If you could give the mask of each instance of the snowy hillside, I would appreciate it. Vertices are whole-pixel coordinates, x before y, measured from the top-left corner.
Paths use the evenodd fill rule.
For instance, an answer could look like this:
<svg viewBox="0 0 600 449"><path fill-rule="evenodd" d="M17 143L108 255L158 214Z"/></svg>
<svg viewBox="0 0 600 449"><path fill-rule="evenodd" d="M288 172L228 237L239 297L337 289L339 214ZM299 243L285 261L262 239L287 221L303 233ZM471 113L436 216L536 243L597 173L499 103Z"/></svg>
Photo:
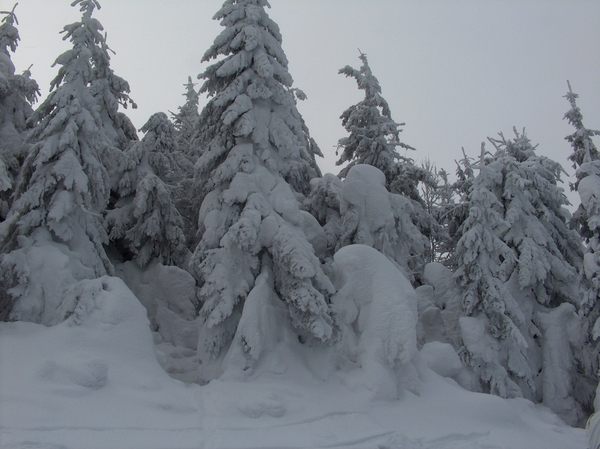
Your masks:
<svg viewBox="0 0 600 449"><path fill-rule="evenodd" d="M78 307L68 320L54 327L22 322L0 323L0 443L3 448L221 448L254 447L484 448L585 448L587 441L585 430L569 428L547 409L523 399L506 400L492 395L468 392L450 378L441 376L430 369L418 354L413 357L414 377L397 398L378 398L369 387L369 376L358 367L332 368L330 350L303 347L293 335L283 334L270 355L249 375L234 370L204 386L183 383L168 376L157 361L145 310L120 279L106 277L90 282L88 288L95 293ZM437 371L452 370L451 362L439 367L443 348L436 348L438 357L426 357L438 361Z"/></svg>

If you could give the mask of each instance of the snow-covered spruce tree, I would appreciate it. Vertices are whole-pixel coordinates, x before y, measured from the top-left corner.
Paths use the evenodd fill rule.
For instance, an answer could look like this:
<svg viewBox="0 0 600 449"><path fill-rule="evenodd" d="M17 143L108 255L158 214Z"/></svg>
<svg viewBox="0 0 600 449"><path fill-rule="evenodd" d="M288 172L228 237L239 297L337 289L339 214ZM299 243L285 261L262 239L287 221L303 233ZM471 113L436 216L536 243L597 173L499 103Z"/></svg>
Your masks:
<svg viewBox="0 0 600 449"><path fill-rule="evenodd" d="M103 247L108 241L103 215L108 206L112 185L118 178L123 153L118 145L125 143L135 130L126 116L118 111L118 105L129 103L127 83L112 73L101 24L91 15L99 5L96 0L76 0L71 5L79 7L82 14L81 21L66 26L63 31L74 46L57 58L56 63L60 66L57 77L51 82L51 93L30 118L36 125L31 138L34 143L23 165L20 180L15 190L15 200L0 231L2 251L1 262L3 300L2 309L10 313L10 318L52 324L59 321L73 309L76 296L70 289L80 280L98 277L114 271Z"/></svg>
<svg viewBox="0 0 600 449"><path fill-rule="evenodd" d="M424 208L424 204L419 192L419 183L429 183L433 188L434 182L428 171L415 165L412 159L400 155L397 150L397 146L409 150L415 149L400 141L399 134L403 125L392 120L390 107L382 96L379 82L370 69L366 55L361 53L359 57L363 64L359 71L347 65L338 72L355 79L359 89L365 92L364 100L344 111L341 116L342 122L349 135L338 142L338 150L342 152L337 164L349 163L338 175L344 179L353 167L360 164L372 165L385 174L385 186L390 192L399 196L395 201L399 214L409 216L412 227L416 226L418 233L423 234L418 236L401 224L397 223L398 233L397 244L407 247L401 251L404 259L395 261L409 267L409 272L417 273L421 271L424 261L432 257L425 253L428 247L421 248L420 241L429 237L433 238L443 231L434 219ZM363 242L349 237L354 231L356 218L352 216L345 219L342 216L341 233L345 236L340 239L340 245ZM416 248L408 249L415 242Z"/></svg>
<svg viewBox="0 0 600 449"><path fill-rule="evenodd" d="M39 88L35 80L31 79L29 69L21 75L15 74L15 68L11 60L10 53L16 50L20 38L15 24L18 24L15 12L16 4L12 11L0 13L5 15L0 26L0 220L4 219L12 202L11 196L16 182L16 177L29 148L25 141L26 135L33 125L27 122L33 113L32 105L36 102L39 94Z"/></svg>
<svg viewBox="0 0 600 449"><path fill-rule="evenodd" d="M575 129L575 132L564 139L571 143L573 152L569 157L576 171L576 182L570 187L579 192L581 202L571 221L571 225L577 229L587 244L583 266L580 274L585 291L582 299L580 312L582 316L585 340L579 355L581 367L577 400L583 404L588 412L593 412L594 388L598 383L598 371L600 367L600 303L598 299L600 295L600 155L592 137L600 135L600 131L588 129L584 126L582 113L576 102L578 95L572 91L570 83L568 83L569 91L565 96L572 107L564 116Z"/></svg>
<svg viewBox="0 0 600 449"><path fill-rule="evenodd" d="M473 181L469 194L469 214L460 230L462 236L457 245L458 281L463 290L462 307L467 316L460 319L463 343L463 358L479 376L489 391L504 397L523 395L535 401L542 401L571 424L579 423L582 417L581 408L573 399L574 366L572 348L578 341L576 309L580 298L577 269L581 264L581 243L576 233L568 228L564 206L568 203L562 189L557 186L562 170L559 164L543 156L536 156L528 137L515 131L515 139L507 140L501 135L499 140L490 139L497 149L493 157L485 157L484 151L478 165L479 172Z"/></svg>
<svg viewBox="0 0 600 449"><path fill-rule="evenodd" d="M311 145L291 91L292 79L287 69L287 61L281 46L282 38L278 27L266 14L267 0L228 0L215 16L225 28L204 56L204 62L223 55L221 60L210 66L199 76L205 80L201 90L212 97L202 112L198 135L205 146L196 165L196 175L202 200L199 217L200 240L191 259L191 268L201 284L201 324L198 353L202 363L200 376L205 379L219 375L221 357L234 340L232 347L241 348L248 366L252 365L273 335L255 321L260 310L269 310L271 294L252 294L253 288L266 289L286 302L292 323L303 341L313 338L324 343L336 339L336 327L331 316L329 298L335 289L323 271L309 239L314 230L321 229L310 214L299 210L298 195L310 192L310 179L320 175L314 157L315 146ZM262 282L255 282L260 274Z"/></svg>
<svg viewBox="0 0 600 449"><path fill-rule="evenodd" d="M169 184L180 179L181 169L176 161L177 145L175 128L165 113L155 113L140 130L145 133L143 140L134 142L125 152L126 162L126 170L119 183L118 192L120 196L113 209L107 212L107 223L110 231L109 238L122 252L129 253L139 266L143 268L153 257L165 265L182 265L186 252L183 221L173 201L173 188Z"/></svg>

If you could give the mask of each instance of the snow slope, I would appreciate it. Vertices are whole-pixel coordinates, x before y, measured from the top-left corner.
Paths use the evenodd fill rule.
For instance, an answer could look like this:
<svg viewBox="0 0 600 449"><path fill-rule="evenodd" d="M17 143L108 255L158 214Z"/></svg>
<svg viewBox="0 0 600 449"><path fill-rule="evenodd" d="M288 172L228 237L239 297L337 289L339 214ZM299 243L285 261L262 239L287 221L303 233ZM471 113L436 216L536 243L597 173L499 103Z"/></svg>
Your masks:
<svg viewBox="0 0 600 449"><path fill-rule="evenodd" d="M586 448L586 431L567 426L547 409L523 399L505 400L495 396L469 392L431 370L417 353L411 360L418 374L418 395L403 389L398 400L378 399L361 381L360 370L348 368L332 370L327 362L331 352L328 348L307 348L295 339L282 339L270 354L249 374L226 375L203 386L185 384L168 376L158 363L145 309L121 280L112 276L89 281L87 292L70 318L54 327L22 322L0 323L0 447L5 448L170 448L321 447L438 448L443 447Z"/></svg>

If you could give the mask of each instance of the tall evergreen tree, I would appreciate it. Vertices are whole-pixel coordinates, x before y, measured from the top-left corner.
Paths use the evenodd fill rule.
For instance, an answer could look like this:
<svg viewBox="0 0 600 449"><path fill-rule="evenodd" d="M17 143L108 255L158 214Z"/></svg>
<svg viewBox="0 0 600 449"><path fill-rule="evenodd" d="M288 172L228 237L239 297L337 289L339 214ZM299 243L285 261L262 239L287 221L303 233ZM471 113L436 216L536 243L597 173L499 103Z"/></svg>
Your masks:
<svg viewBox="0 0 600 449"><path fill-rule="evenodd" d="M108 241L103 215L108 206L112 187L119 177L120 165L123 159L120 147L135 135L135 129L126 116L118 111L118 106L129 103L127 83L115 75L109 67L109 57L102 25L91 15L99 5L96 0L76 0L71 5L79 7L83 15L80 21L64 27L65 39L71 40L72 48L58 57L55 64L60 66L57 77L51 82L51 92L30 119L37 124L32 134L33 145L23 165L21 177L15 192L15 200L3 226L1 263L3 279L5 310L12 310L11 318L51 323L58 319L56 313L65 292L79 277L97 277L114 271L103 247ZM68 280L33 276L35 259L27 256L40 245L59 246L77 259L82 268L64 267ZM45 292L44 282L53 283L54 297Z"/></svg>
<svg viewBox="0 0 600 449"><path fill-rule="evenodd" d="M16 51L19 39L18 29L14 25L18 23L15 13L16 4L12 11L3 13L5 15L0 26L0 219L4 219L12 202L11 198L16 182L16 177L29 148L25 141L26 135L33 125L27 121L33 114L32 106L36 101L39 94L39 88L35 80L30 78L31 73L27 70L21 75L17 75L9 54Z"/></svg>
<svg viewBox="0 0 600 449"><path fill-rule="evenodd" d="M329 297L335 291L332 283L324 273L304 230L309 215L299 210L298 197L310 191L310 180L320 175L315 160L316 147L311 142L296 106L287 60L281 46L282 38L278 27L266 14L267 0L228 0L215 16L225 28L204 56L204 62L223 56L200 76L205 80L201 90L212 97L202 112L198 135L203 148L196 166L196 175L202 200L199 217L200 239L191 261L191 267L201 284L202 307L199 352L203 377L218 376L220 357L216 363L211 362L225 353L231 342L242 351L249 367L258 358L269 337L267 329L252 321L256 307L269 309L269 295L252 295L253 288L265 288L264 282L257 283L257 277L266 280L269 290L287 303L291 322L303 340L312 338L324 342L332 341L336 333L330 310ZM247 302L250 295L256 300Z"/></svg>
<svg viewBox="0 0 600 449"><path fill-rule="evenodd" d="M600 367L600 258L600 155L592 137L600 135L600 131L588 129L583 125L583 116L576 102L578 95L572 91L570 83L568 83L569 91L564 97L569 101L571 108L565 115L565 119L575 128L575 132L564 138L571 144L573 152L569 157L576 171L576 181L570 188L578 191L581 202L571 221L571 225L577 229L587 244L581 276L585 290L581 305L581 312L584 326L585 340L580 352L581 374L580 400L586 407L589 412L593 411L594 386L598 384L598 371Z"/></svg>
<svg viewBox="0 0 600 449"><path fill-rule="evenodd" d="M489 139L496 146L496 153L488 158L482 150L482 157L476 167L479 171L469 190L469 213L460 230L461 236L457 246L458 280L463 290L462 305L467 317L461 318L464 358L491 392L505 397L524 395L536 401L542 401L568 421L575 424L581 417L581 409L572 398L575 369L572 350L577 340L577 333L568 333L566 322L575 319L575 309L579 301L579 285L577 279L577 269L581 264L581 245L577 235L567 227L565 207L568 202L561 188L557 186L562 170L559 164L543 156L537 156L528 138L515 130L515 138L507 141L502 135L499 140ZM562 334L558 335L553 328L561 319L565 322L560 326Z"/></svg>

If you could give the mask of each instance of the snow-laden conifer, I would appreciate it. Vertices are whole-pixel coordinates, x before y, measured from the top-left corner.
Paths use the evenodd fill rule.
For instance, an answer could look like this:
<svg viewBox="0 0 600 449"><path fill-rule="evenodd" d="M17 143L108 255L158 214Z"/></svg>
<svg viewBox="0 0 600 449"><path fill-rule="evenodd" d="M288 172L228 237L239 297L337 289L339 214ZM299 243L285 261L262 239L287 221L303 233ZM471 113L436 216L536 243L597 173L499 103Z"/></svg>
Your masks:
<svg viewBox="0 0 600 449"><path fill-rule="evenodd" d="M201 283L202 321L198 351L203 364L201 377L219 376L219 364L210 362L224 352L233 338L235 347L242 347L249 367L257 360L271 334L255 321L265 308L268 295L251 294L257 278L262 273L260 289L272 291L287 303L291 321L304 340L313 338L324 343L335 339L336 329L330 312L329 297L336 290L323 270L307 235L319 226L311 215L299 210L299 197L310 192L310 180L320 175L315 160L318 149L310 139L296 105L296 97L303 97L301 91L291 91L292 79L287 69L288 63L281 46L282 38L278 27L267 15L265 7L269 6L267 0L228 0L215 16L225 28L204 56L204 61L222 57L199 76L205 80L201 90L212 97L202 112L197 136L203 148L196 166L196 178L202 201L199 215L200 241L191 260L191 268ZM254 301L246 302L251 295Z"/></svg>
<svg viewBox="0 0 600 449"><path fill-rule="evenodd" d="M125 115L118 111L118 106L129 103L127 83L113 73L109 66L109 57L102 25L91 15L99 5L96 0L76 0L71 5L79 7L82 13L81 21L65 26L63 39L71 41L72 47L57 58L55 64L60 66L56 77L51 83L51 93L35 112L31 119L36 125L31 138L34 143L23 165L20 180L15 191L15 200L0 233L2 237L2 264L3 286L10 295L5 296L12 318L50 323L56 322L63 315L58 310L65 291L81 278L101 276L114 271L103 247L108 241L103 214L108 206L111 190L121 168L122 152L119 147L135 136L135 130ZM36 267L52 253L44 247L57 248L77 265L85 268L63 268L64 277L37 276Z"/></svg>
<svg viewBox="0 0 600 449"><path fill-rule="evenodd" d="M578 236L567 227L565 205L569 203L558 184L562 170L559 164L543 156L538 156L526 135L515 131L515 139L490 139L497 149L489 158L484 151L476 167L479 171L469 190L469 213L460 230L461 236L457 246L458 280L463 289L462 306L467 316L460 320L464 345L463 356L491 392L503 396L524 396L546 403L566 420L575 423L581 418L581 408L572 399L574 371L572 348L578 335L562 333L563 342L558 346L557 335L543 331L554 318L543 318L564 304L570 305L572 313L579 301L577 270L581 263L581 245ZM568 393L567 397L559 396L556 389L559 383ZM558 360L554 348L572 351L562 355ZM571 384L565 384L565 379L571 380Z"/></svg>
<svg viewBox="0 0 600 449"><path fill-rule="evenodd" d="M400 140L401 127L405 123L397 123L392 119L390 107L382 95L379 82L370 69L366 55L362 53L359 56L363 64L359 70L346 66L338 72L355 79L359 89L365 92L365 99L344 111L341 116L342 124L350 135L339 140L338 145L341 155L336 164L348 163L338 176L345 178L353 167L362 164L371 165L383 172L385 179L385 187L396 196L394 201L406 224L396 226L398 231L397 242L404 247L401 260L394 260L403 267L410 266L410 272L420 272L426 259L432 257L426 253L428 245L423 249L421 242L429 236L433 238L443 231L431 215L423 208L424 204L419 192L419 183L428 183L432 188L435 184L428 171L415 165L412 159L401 155L397 150L398 147L408 150L415 150ZM352 216L346 218L342 217L340 245L351 243L348 236L354 232L356 219Z"/></svg>
<svg viewBox="0 0 600 449"><path fill-rule="evenodd" d="M16 4L12 11L3 12L4 16L0 28L0 219L4 219L12 202L11 198L16 182L19 169L27 153L29 147L25 142L26 134L32 125L27 122L33 113L32 105L36 102L39 91L37 83L32 78L29 69L20 75L15 73L15 68L11 60L10 53L16 50L19 39L17 27L18 23L15 13Z"/></svg>
<svg viewBox="0 0 600 449"><path fill-rule="evenodd" d="M386 175L386 184L388 189L394 181L396 173L394 167L397 160L404 159L395 148L399 147L409 150L414 150L414 148L402 142L399 137L403 123L396 123L391 116L391 111L387 102L382 95L382 90L378 80L372 73L366 55L361 53L359 57L363 64L359 70L353 68L349 66L340 69L339 73L355 79L359 89L365 92L365 99L344 111L341 116L342 124L349 133L349 136L339 140L338 147L341 152L337 165L349 162L339 175L343 178L347 174L351 167L357 164L367 164L376 167Z"/></svg>
<svg viewBox="0 0 600 449"><path fill-rule="evenodd" d="M571 108L565 115L565 119L575 128L575 132L564 138L571 143L573 151L569 157L576 171L576 181L571 187L579 193L581 202L571 221L571 225L577 229L587 244L581 275L584 291L580 310L583 320L585 340L579 355L581 366L580 379L577 399L586 407L588 412L593 411L594 387L598 382L598 372L600 361L600 303L598 299L600 295L600 155L592 137L600 135L600 131L588 129L583 125L583 116L576 102L578 95L572 91L570 83L568 83L569 91L564 97L569 101Z"/></svg>
<svg viewBox="0 0 600 449"><path fill-rule="evenodd" d="M182 264L185 253L185 238L182 230L183 221L173 201L173 188L169 183L179 180L181 170L176 159L178 149L174 126L164 113L155 113L140 130L145 133L143 140L132 143L125 153L125 164L126 170L119 183L118 192L120 196L113 209L108 212L107 221L110 231L110 239L122 249L129 251L139 266L144 267L153 257L165 265Z"/></svg>

